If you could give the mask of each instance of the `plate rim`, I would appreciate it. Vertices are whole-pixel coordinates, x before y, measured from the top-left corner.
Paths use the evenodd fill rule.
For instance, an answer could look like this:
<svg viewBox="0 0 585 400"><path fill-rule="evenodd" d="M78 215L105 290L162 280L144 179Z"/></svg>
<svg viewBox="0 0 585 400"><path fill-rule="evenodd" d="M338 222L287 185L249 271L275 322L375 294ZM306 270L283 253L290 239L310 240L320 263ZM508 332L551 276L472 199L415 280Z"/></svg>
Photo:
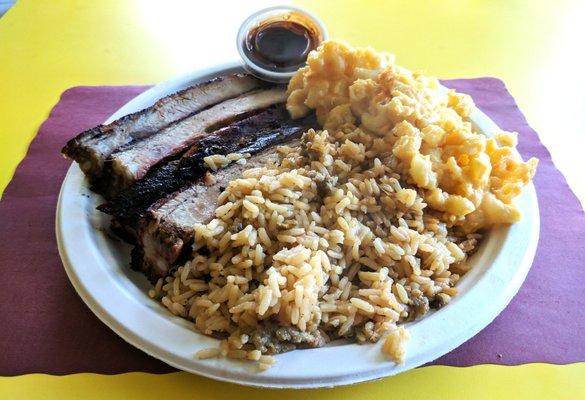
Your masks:
<svg viewBox="0 0 585 400"><path fill-rule="evenodd" d="M300 378L272 378L262 373L230 373L221 368L198 368L186 367L184 363L178 362L175 355L167 352L160 348L152 348L148 341L138 333L131 330L98 301L91 288L80 279L79 270L72 258L71 249L66 245L67 233L63 222L67 215L63 205L67 183L81 173L76 163L72 163L62 183L57 204L55 229L59 253L68 277L78 294L91 311L107 326L127 342L148 354L176 368L217 380L250 386L280 388L311 388L353 384L397 374L407 369L395 368L391 370L384 368L357 373L350 372L343 376L329 376L315 377L311 380ZM451 351L478 333L502 312L520 288L532 264L537 247L540 231L540 218L535 188L532 182L524 188L521 196L525 196L532 206L523 218L530 218L531 230L516 270L513 284L509 283L498 299L497 311L493 311L486 316L476 318L475 325L468 328L467 334L460 334L452 345L444 347L440 355L408 367L410 369L431 361ZM204 79L208 76L242 69L239 62L228 62L191 71L154 86L129 101L107 119L106 123L135 110L135 104L176 91L178 87L190 81ZM500 129L489 117L476 108L472 119L476 123L480 122L491 131ZM424 321L438 314L434 314L419 321ZM457 302L466 295L454 298ZM228 360L224 363L229 365L233 362ZM486 267L487 273L492 268ZM168 319L172 317L169 312ZM496 258L501 255L497 253Z"/></svg>

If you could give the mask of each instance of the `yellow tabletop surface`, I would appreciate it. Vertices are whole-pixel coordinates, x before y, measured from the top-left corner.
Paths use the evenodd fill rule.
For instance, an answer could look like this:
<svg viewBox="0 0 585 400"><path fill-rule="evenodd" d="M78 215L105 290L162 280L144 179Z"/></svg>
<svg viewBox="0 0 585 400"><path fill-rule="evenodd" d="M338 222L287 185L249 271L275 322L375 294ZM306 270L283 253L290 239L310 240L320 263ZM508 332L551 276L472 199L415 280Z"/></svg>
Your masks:
<svg viewBox="0 0 585 400"><path fill-rule="evenodd" d="M325 21L333 38L345 40L356 46L368 45L396 54L398 64L443 78L494 76L503 80L581 201L585 203L585 180L581 175L585 165L585 61L583 42L585 35L585 0L536 1L522 0L443 0L339 1L295 2L313 11ZM0 194L8 183L32 139L63 91L75 85L112 85L157 83L196 68L235 58L235 33L241 20L253 11L271 4L263 1L163 1L111 0L89 1L20 0L0 21ZM467 368L435 367L424 368L393 378L348 388L313 392L280 392L243 389L180 373L161 376L130 374L109 377L89 374L55 377L36 375L0 379L0 398L76 398L90 388L96 398L162 398L167 389L179 396L187 392L192 398L255 398L298 397L387 398L427 398L431 397L466 398L585 398L585 363L564 366L537 364L514 367L479 366Z"/></svg>

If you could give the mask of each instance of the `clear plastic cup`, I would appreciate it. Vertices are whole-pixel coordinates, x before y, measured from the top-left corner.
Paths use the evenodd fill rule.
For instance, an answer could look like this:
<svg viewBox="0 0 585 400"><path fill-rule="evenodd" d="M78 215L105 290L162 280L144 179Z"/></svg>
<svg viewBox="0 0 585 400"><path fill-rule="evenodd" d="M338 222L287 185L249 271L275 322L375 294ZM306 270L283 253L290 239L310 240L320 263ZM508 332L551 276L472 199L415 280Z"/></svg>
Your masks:
<svg viewBox="0 0 585 400"><path fill-rule="evenodd" d="M280 16L285 21L293 13L301 16L313 26L317 31L317 45L323 41L328 40L328 33L322 21L311 13L301 8L290 6L275 6L258 11L247 18L242 24L237 35L237 47L245 68L250 73L263 80L280 83L288 82L298 68L302 67L305 63L301 63L293 71L288 68L281 70L267 69L257 63L246 54L245 48L248 35L253 29L267 20L273 20L277 21Z"/></svg>

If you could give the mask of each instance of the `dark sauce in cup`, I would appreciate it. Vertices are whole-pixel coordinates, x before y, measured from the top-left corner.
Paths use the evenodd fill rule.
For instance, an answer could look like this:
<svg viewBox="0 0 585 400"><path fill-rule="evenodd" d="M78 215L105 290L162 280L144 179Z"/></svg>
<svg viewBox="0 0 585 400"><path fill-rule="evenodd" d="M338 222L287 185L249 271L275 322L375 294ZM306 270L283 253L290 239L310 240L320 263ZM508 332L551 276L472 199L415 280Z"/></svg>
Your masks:
<svg viewBox="0 0 585 400"><path fill-rule="evenodd" d="M321 32L315 24L305 16L298 13L292 12L287 14L262 21L250 30L246 36L243 48L246 55L253 63L269 71L287 72L294 71L304 64L310 51L316 48L322 40Z"/></svg>

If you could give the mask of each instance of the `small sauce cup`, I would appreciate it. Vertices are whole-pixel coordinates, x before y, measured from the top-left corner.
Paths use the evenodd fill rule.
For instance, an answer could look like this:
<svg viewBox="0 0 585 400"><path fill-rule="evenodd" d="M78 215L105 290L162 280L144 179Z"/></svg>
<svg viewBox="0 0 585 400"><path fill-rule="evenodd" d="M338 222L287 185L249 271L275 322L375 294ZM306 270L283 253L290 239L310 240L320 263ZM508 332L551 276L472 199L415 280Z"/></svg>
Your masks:
<svg viewBox="0 0 585 400"><path fill-rule="evenodd" d="M309 12L300 8L289 6L277 6L261 10L253 14L245 20L238 31L237 40L237 48L247 70L259 78L270 82L285 83L290 79L298 69L305 65L307 57L310 51L318 47L320 43L328 39L328 33L322 21Z"/></svg>

